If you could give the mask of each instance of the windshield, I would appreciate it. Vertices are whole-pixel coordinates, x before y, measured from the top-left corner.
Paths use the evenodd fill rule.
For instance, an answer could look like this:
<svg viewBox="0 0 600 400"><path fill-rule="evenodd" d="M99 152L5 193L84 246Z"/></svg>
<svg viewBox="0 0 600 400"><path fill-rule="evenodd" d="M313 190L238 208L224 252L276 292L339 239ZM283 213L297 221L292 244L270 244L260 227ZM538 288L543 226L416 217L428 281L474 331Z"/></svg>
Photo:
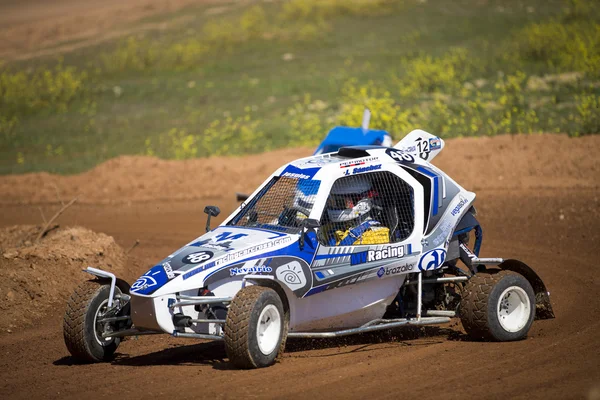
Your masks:
<svg viewBox="0 0 600 400"><path fill-rule="evenodd" d="M300 222L308 217L312 209L321 182L316 180L284 177L275 177L253 198L248 200L240 211L227 225L235 226L254 227L292 233L298 231Z"/></svg>

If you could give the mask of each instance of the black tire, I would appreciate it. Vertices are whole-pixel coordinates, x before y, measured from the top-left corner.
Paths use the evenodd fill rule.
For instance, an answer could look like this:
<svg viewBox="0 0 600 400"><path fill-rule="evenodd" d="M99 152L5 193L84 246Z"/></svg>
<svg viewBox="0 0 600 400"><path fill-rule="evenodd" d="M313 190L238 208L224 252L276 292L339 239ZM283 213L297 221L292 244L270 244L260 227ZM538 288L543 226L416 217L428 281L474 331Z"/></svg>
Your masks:
<svg viewBox="0 0 600 400"><path fill-rule="evenodd" d="M66 346L73 357L83 362L102 362L111 360L120 343L119 337L108 340L102 339L94 322L97 314L101 309L106 307L110 291L110 285L96 280L91 280L82 283L73 293L67 303L63 324L63 333ZM119 288L115 286L115 295L121 293Z"/></svg>
<svg viewBox="0 0 600 400"><path fill-rule="evenodd" d="M525 338L533 322L535 314L535 296L532 286L522 275L509 271L500 270L487 273L478 273L469 280L463 290L463 294L460 305L460 316L463 327L470 337L477 340L504 341L513 341ZM513 305L518 304L510 314L507 307L510 301Z"/></svg>
<svg viewBox="0 0 600 400"><path fill-rule="evenodd" d="M265 287L253 285L242 289L235 296L229 308L226 319L224 334L225 348L230 361L234 366L244 369L260 368L272 365L283 351L287 334L288 324L282 301L278 294L272 289ZM260 316L264 312L265 318L274 317L266 321L274 321L273 329L279 328L279 334L270 334L272 341L259 336Z"/></svg>

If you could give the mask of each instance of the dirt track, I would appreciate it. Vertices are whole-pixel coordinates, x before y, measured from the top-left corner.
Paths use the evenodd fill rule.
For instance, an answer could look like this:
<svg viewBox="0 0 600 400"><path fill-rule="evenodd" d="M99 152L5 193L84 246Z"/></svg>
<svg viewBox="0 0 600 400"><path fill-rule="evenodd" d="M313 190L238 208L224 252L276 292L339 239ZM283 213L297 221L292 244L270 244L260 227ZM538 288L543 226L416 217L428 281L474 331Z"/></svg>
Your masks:
<svg viewBox="0 0 600 400"><path fill-rule="evenodd" d="M111 364L73 365L61 339L61 306L41 320L38 327L10 334L0 332L0 392L6 398L92 398L112 396L135 398L192 396L214 398L251 397L418 398L600 398L600 329L599 269L595 256L600 238L600 184L598 180L600 137L577 139L547 135L541 136L450 141L435 163L448 171L459 183L478 192L476 203L484 230L483 256L517 257L528 263L540 274L549 289L557 319L535 322L527 340L511 343L481 343L468 341L461 331L460 324L414 331L399 330L332 341L290 341L282 363L266 369L251 371L230 370L221 344L157 336L128 340L119 349L118 358ZM5 195L0 206L0 226L41 223L37 207L40 203L48 216L56 206L54 191L48 182L58 185L65 198L82 191L86 201L69 209L60 219L62 225L79 225L112 235L123 248L129 248L137 238L142 244L130 254L126 278L130 281L152 263L201 232L205 220L202 210L206 203L218 204L226 215L235 205L232 192L248 190L275 169L283 159L305 155L307 150L275 152L271 163L268 155L235 162L246 167L234 166L226 174L215 168L214 176L185 174L179 183L179 173L210 165L223 167L228 161L219 159L178 163L139 158L115 160L81 176L57 177L45 174L0 178L0 187ZM143 177L135 175L149 168L156 176L134 191L130 185ZM216 181L220 192L202 188ZM181 196L178 186L195 188ZM180 200L167 200L170 193ZM32 185L39 194L30 194Z"/></svg>
<svg viewBox="0 0 600 400"><path fill-rule="evenodd" d="M165 30L169 24L164 23L138 22L146 17L173 12L192 4L213 3L219 8L223 8L223 0L105 0L101 1L89 0L1 0L0 5L0 59L19 60L48 55L53 56L122 36L147 30ZM182 19L175 19L170 23L177 24Z"/></svg>

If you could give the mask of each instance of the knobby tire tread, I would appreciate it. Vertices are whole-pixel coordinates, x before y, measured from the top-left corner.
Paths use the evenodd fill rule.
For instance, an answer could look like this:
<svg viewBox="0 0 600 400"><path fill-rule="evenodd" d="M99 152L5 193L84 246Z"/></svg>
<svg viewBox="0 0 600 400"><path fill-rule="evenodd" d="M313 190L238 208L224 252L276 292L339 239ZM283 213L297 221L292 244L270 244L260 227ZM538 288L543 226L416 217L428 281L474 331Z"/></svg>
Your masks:
<svg viewBox="0 0 600 400"><path fill-rule="evenodd" d="M489 330L487 320L488 302L491 292L497 283L506 276L515 275L510 271L503 270L476 274L468 281L463 290L463 296L460 307L460 316L462 324L466 332L473 338L495 341L496 340Z"/></svg>
<svg viewBox="0 0 600 400"><path fill-rule="evenodd" d="M261 286L253 285L240 290L234 298L229 308L227 315L227 323L225 324L224 335L225 345L228 358L236 367L246 369L256 368L257 366L254 362L249 351L248 343L249 339L250 319L252 310L257 300L262 293L271 289Z"/></svg>
<svg viewBox="0 0 600 400"><path fill-rule="evenodd" d="M83 361L94 362L102 361L90 355L90 350L86 341L85 334L85 318L91 304L98 290L102 289L102 285L95 281L91 280L84 282L78 286L68 300L63 321L63 331L65 343L70 353L76 358Z"/></svg>

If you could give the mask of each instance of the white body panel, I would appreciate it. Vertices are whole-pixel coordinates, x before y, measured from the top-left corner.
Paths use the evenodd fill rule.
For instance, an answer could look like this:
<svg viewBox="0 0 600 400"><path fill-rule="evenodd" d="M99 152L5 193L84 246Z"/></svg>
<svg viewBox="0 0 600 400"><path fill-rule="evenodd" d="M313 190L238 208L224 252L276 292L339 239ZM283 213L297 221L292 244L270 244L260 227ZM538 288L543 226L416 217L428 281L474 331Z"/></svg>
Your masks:
<svg viewBox="0 0 600 400"><path fill-rule="evenodd" d="M395 298L406 276L400 275L389 279L373 280L358 284L341 287L305 298L290 297L290 331L314 331L356 327L374 319L380 318L384 315L386 308Z"/></svg>

